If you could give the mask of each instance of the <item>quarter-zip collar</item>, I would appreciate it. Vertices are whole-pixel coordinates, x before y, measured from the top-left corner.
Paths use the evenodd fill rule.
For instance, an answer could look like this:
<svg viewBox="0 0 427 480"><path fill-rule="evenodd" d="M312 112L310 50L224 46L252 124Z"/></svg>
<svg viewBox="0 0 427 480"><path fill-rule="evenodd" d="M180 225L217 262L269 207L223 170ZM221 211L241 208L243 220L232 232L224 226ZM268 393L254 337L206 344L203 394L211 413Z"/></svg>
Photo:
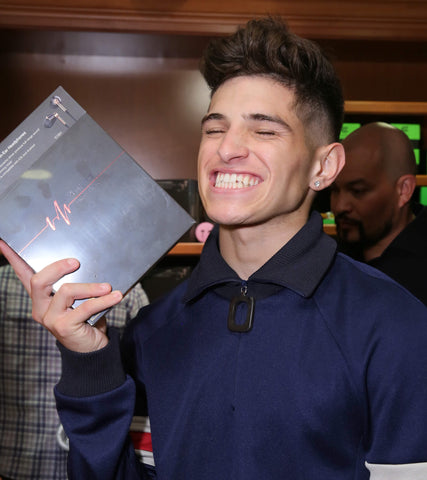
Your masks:
<svg viewBox="0 0 427 480"><path fill-rule="evenodd" d="M268 296L283 288L289 288L305 298L311 296L330 266L336 253L336 241L323 232L323 223L319 212L312 212L308 221L301 230L245 282L241 280L233 269L228 265L220 254L218 241L219 235L219 229L216 225L211 232L205 244L198 264L191 275L186 293L184 297L185 302L191 301L207 289L213 288L220 294L229 298L238 294L244 283L247 287L248 293L258 299Z"/></svg>

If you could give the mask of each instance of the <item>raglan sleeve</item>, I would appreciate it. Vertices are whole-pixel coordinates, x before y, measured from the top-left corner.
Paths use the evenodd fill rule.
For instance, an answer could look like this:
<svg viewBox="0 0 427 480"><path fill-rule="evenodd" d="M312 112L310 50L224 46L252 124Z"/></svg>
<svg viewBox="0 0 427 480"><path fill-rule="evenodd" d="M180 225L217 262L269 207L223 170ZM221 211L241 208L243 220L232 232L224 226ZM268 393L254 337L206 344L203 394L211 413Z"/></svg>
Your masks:
<svg viewBox="0 0 427 480"><path fill-rule="evenodd" d="M408 309L399 313L400 318L395 318L395 312L389 312L383 323L383 332L375 332L366 376L369 410L370 437L367 442L366 468L370 471L370 480L427 480L427 308L417 301L412 304L408 302Z"/></svg>

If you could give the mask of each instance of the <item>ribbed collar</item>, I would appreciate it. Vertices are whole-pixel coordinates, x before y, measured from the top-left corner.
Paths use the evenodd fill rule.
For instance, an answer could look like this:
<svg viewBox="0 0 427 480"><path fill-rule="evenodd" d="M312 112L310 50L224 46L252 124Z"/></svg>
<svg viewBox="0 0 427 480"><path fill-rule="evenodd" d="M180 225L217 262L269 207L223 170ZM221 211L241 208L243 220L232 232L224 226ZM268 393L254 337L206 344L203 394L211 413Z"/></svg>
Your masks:
<svg viewBox="0 0 427 480"><path fill-rule="evenodd" d="M244 283L238 276L234 270L228 265L220 254L218 245L219 231L218 225L212 230L205 244L198 264L195 268L189 280L188 287L184 298L185 302L191 301L207 289L212 288L229 299L238 293L243 283L248 286L248 294L258 299L272 294L282 288L289 288L304 297L310 297L330 267L336 252L336 242L323 232L323 223L319 212L313 212L305 226L267 262Z"/></svg>

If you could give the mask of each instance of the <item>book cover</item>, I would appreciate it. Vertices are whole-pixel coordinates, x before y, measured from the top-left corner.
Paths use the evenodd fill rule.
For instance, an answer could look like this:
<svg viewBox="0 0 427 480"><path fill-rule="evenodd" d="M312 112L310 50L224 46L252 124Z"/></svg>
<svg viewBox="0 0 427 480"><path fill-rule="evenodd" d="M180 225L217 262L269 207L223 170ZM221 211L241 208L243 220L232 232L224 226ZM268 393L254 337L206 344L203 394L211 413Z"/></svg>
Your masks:
<svg viewBox="0 0 427 480"><path fill-rule="evenodd" d="M107 282L124 293L133 285L163 256L194 223L190 215L139 166L121 146L111 138L62 87L58 88L38 106L0 145L0 237L24 259L36 272L56 260L71 257L77 258L81 265L77 271L66 276L54 285L55 291L63 282ZM99 315L88 322L94 324Z"/></svg>

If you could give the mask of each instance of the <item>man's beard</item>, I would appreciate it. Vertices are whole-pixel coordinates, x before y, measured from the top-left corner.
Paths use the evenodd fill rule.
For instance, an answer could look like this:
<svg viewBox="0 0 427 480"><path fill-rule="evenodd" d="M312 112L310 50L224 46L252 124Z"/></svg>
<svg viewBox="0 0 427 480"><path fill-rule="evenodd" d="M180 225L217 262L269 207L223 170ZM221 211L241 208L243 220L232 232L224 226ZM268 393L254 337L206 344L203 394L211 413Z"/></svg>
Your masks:
<svg viewBox="0 0 427 480"><path fill-rule="evenodd" d="M340 251L358 260L363 260L363 252L368 248L376 244L390 233L392 229L392 223L390 219L386 221L380 230L376 231L372 235L367 235L363 223L357 220L350 219L344 214L335 216L335 220L337 228L337 241ZM352 223L357 228L359 240L352 241L348 240L348 231L342 231L339 226L339 222L341 219Z"/></svg>

